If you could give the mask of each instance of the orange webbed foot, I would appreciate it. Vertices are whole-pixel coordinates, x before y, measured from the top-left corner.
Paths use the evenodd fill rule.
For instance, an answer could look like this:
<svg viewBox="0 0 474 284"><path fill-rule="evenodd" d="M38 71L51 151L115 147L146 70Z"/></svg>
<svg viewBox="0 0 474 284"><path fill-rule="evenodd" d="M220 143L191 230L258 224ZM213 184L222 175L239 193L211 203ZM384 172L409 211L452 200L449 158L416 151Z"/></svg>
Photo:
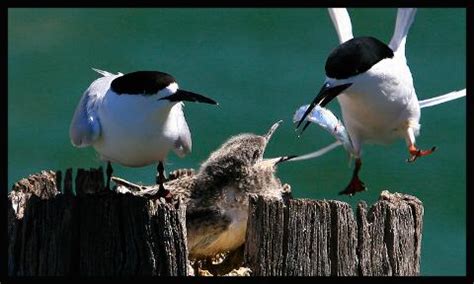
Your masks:
<svg viewBox="0 0 474 284"><path fill-rule="evenodd" d="M410 147L409 145L409 150L410 156L407 160L407 162L413 162L419 157L426 156L432 154L436 149L436 147L435 146L428 150L422 150L413 145L411 145Z"/></svg>

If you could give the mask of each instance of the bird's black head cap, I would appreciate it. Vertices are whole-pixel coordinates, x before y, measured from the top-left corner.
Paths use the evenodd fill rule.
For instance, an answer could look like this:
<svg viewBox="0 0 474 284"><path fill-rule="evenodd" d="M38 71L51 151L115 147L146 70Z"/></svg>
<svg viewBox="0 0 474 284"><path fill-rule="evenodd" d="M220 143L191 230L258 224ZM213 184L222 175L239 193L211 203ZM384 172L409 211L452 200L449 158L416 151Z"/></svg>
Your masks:
<svg viewBox="0 0 474 284"><path fill-rule="evenodd" d="M387 45L375 38L371 37L357 37L343 43L334 49L330 54L326 62L325 69L327 77L338 79L345 79L362 73L370 69L373 65L386 58L392 58L394 54L392 50Z"/></svg>
<svg viewBox="0 0 474 284"><path fill-rule="evenodd" d="M159 91L165 88L170 84L176 81L174 77L166 73L158 71L138 71L136 72L128 73L122 76L116 78L112 81L111 86L112 90L117 94L144 95L150 95L155 94Z"/></svg>

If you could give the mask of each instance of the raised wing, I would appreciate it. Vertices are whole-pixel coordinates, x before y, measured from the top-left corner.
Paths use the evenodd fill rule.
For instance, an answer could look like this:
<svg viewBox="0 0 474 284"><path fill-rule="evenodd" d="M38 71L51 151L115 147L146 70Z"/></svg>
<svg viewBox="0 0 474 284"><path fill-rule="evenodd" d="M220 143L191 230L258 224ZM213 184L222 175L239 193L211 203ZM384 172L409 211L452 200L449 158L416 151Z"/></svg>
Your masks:
<svg viewBox="0 0 474 284"><path fill-rule="evenodd" d="M406 38L410 28L414 20L417 9L415 8L399 8L397 12L396 24L395 26L394 33L390 42L389 46L394 52L399 54L405 56L405 50Z"/></svg>
<svg viewBox="0 0 474 284"><path fill-rule="evenodd" d="M353 38L351 19L346 8L328 8L328 11L337 33L338 34L339 42L342 43L349 40Z"/></svg>

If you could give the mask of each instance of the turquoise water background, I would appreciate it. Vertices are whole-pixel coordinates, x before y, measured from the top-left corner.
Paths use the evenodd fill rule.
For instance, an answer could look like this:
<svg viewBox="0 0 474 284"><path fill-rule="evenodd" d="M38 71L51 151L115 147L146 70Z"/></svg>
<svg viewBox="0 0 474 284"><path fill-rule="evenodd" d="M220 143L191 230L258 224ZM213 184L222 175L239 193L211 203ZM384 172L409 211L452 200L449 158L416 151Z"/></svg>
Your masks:
<svg viewBox="0 0 474 284"><path fill-rule="evenodd" d="M68 135L69 122L83 92L98 75L90 67L124 73L140 70L159 70L175 75L181 88L203 94L219 101L219 106L188 103L185 110L193 138L193 152L182 160L170 152L166 166L168 171L185 167L196 168L229 137L242 132L265 133L275 121L285 120L266 150L266 157L310 152L332 143L334 139L325 131L313 125L298 139L291 117L298 107L311 101L323 82L325 58L339 42L326 9L317 8L199 9L170 8L166 9L10 9L8 14L8 189L21 178L44 169L89 168L103 165L92 148L77 149L71 145ZM466 99L459 100L422 110L421 131L416 143L422 148L439 147L434 154L410 164L404 162L408 156L404 140L400 140L389 146L364 145L363 166L360 176L370 190L352 197L336 195L348 184L352 172L345 152L341 147L315 160L282 164L277 171L281 180L292 185L293 194L299 198L336 199L351 203L354 210L361 199L373 204L383 189L415 195L423 201L425 212L423 228L421 275L465 275L466 261L466 143ZM464 9L425 9L418 11L407 41L407 60L412 72L418 97L423 99L464 88L466 84L466 13ZM392 35L397 9L355 9L349 9L355 36L370 35L388 43ZM140 168L127 168L115 165L114 174L136 182L153 183L156 165ZM340 115L336 100L327 106Z"/></svg>

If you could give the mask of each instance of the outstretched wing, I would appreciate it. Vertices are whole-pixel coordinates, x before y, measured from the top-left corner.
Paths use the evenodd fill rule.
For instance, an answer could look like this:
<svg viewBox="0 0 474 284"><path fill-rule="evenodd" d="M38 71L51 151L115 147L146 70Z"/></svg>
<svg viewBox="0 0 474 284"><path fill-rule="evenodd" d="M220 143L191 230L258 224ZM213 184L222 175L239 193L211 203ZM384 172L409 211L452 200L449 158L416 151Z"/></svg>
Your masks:
<svg viewBox="0 0 474 284"><path fill-rule="evenodd" d="M328 11L335 28L338 35L339 40L341 44L353 38L351 19L346 8L328 8Z"/></svg>

